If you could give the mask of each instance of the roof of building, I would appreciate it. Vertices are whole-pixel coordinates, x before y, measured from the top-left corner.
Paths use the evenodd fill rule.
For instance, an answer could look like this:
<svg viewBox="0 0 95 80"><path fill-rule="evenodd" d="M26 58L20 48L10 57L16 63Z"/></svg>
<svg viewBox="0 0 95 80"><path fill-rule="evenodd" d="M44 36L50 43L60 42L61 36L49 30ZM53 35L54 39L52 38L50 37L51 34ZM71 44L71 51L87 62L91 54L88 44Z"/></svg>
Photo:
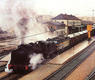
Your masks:
<svg viewBox="0 0 95 80"><path fill-rule="evenodd" d="M64 23L54 22L47 22L47 24L57 26L61 26L65 27L65 24Z"/></svg>
<svg viewBox="0 0 95 80"><path fill-rule="evenodd" d="M82 24L87 24L85 25L90 24L94 24L94 22L90 21L82 21Z"/></svg>
<svg viewBox="0 0 95 80"><path fill-rule="evenodd" d="M56 20L80 20L80 19L73 15L61 14L59 14L59 15L51 19Z"/></svg>

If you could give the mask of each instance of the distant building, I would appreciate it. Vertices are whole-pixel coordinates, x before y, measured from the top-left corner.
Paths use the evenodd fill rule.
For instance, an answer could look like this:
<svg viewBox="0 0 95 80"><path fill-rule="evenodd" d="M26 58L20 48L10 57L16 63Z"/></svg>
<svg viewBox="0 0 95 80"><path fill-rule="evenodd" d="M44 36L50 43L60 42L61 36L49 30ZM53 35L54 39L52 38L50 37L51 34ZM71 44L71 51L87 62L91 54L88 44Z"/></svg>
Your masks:
<svg viewBox="0 0 95 80"><path fill-rule="evenodd" d="M94 24L95 23L91 21L87 21L83 20L82 23L84 25L90 24Z"/></svg>
<svg viewBox="0 0 95 80"><path fill-rule="evenodd" d="M56 33L58 37L59 36L65 36L65 24L64 23L54 22L46 22L47 25L49 29L52 33Z"/></svg>
<svg viewBox="0 0 95 80"><path fill-rule="evenodd" d="M40 15L36 18L38 22L44 23L50 21L51 21L52 17L53 16L47 15Z"/></svg>
<svg viewBox="0 0 95 80"><path fill-rule="evenodd" d="M59 22L60 23L64 23L65 25L65 33L68 34L69 34L80 31L81 25L81 20L75 16L71 15L63 14L59 14L59 15L53 18L52 17L52 21L58 23Z"/></svg>
<svg viewBox="0 0 95 80"><path fill-rule="evenodd" d="M72 15L62 14L61 14L57 16L53 18L52 17L53 22L58 22L63 23L68 26L80 27L81 23L81 20L78 18Z"/></svg>
<svg viewBox="0 0 95 80"><path fill-rule="evenodd" d="M65 24L63 23L55 22L57 23L53 22L47 22L49 28L53 27L55 30L61 29L65 29Z"/></svg>
<svg viewBox="0 0 95 80"><path fill-rule="evenodd" d="M94 17L82 16L84 17L80 17L78 18L84 21L89 22L93 23L91 22L95 23L95 17Z"/></svg>

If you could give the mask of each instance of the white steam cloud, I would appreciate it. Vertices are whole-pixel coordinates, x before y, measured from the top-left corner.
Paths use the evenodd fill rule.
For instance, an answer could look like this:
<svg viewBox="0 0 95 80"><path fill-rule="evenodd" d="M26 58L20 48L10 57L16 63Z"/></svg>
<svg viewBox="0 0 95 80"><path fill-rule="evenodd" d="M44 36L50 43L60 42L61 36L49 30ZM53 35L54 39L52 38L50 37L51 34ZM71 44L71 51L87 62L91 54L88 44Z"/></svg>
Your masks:
<svg viewBox="0 0 95 80"><path fill-rule="evenodd" d="M33 69L33 70L36 69L38 64L41 64L44 60L44 58L42 54L40 52L39 54L33 53L33 54L29 56L30 60L29 63L31 64L27 65Z"/></svg>
<svg viewBox="0 0 95 80"><path fill-rule="evenodd" d="M20 42L21 44L33 42L40 40L46 40L46 39L51 37L54 36L50 34L52 33L47 32L49 33L45 33L46 32L50 30L45 26L47 25L44 25L40 23L39 23L36 21L37 15L34 10L32 4L32 0L31 1L29 0L3 0L5 1L0 1L0 4L2 4L2 6L0 10L0 19L1 17L0 22L0 27L4 28L3 29L3 30L7 30L8 31L10 29L16 34L18 38L21 38ZM31 3L31 5L28 5L28 3ZM27 36L30 36L26 38L23 38ZM39 33L43 33L45 34L41 34ZM41 35L36 35L39 34L40 34ZM32 36L33 35L35 36Z"/></svg>

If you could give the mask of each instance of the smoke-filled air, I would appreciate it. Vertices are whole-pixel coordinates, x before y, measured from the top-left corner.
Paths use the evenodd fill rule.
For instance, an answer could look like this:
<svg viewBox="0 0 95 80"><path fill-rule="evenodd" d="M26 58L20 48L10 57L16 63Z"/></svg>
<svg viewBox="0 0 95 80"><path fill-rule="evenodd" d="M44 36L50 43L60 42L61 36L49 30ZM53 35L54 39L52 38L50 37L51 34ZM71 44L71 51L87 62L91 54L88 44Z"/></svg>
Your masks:
<svg viewBox="0 0 95 80"><path fill-rule="evenodd" d="M1 5L0 14L0 26L3 30L8 31L8 30L15 34L20 41L20 44L28 43L37 41L42 40L46 40L48 38L54 36L49 32L47 31L49 31L48 27L44 24L42 24L38 22L37 21L36 19L38 15L35 10L34 8L33 10L33 5L29 5L28 6L28 2L27 4L28 0L3 0L5 1L1 1L0 4L3 4ZM32 0L29 3L33 4L32 3Z"/></svg>

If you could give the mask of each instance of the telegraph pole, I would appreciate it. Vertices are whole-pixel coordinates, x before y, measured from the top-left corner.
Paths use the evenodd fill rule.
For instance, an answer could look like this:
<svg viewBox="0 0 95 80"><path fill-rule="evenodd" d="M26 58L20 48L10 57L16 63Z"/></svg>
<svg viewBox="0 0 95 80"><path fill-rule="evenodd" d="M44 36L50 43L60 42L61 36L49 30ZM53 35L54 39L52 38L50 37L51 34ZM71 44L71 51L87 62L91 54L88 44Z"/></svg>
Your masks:
<svg viewBox="0 0 95 80"><path fill-rule="evenodd" d="M95 22L94 19L94 12L95 10L93 8L92 13L92 21Z"/></svg>

